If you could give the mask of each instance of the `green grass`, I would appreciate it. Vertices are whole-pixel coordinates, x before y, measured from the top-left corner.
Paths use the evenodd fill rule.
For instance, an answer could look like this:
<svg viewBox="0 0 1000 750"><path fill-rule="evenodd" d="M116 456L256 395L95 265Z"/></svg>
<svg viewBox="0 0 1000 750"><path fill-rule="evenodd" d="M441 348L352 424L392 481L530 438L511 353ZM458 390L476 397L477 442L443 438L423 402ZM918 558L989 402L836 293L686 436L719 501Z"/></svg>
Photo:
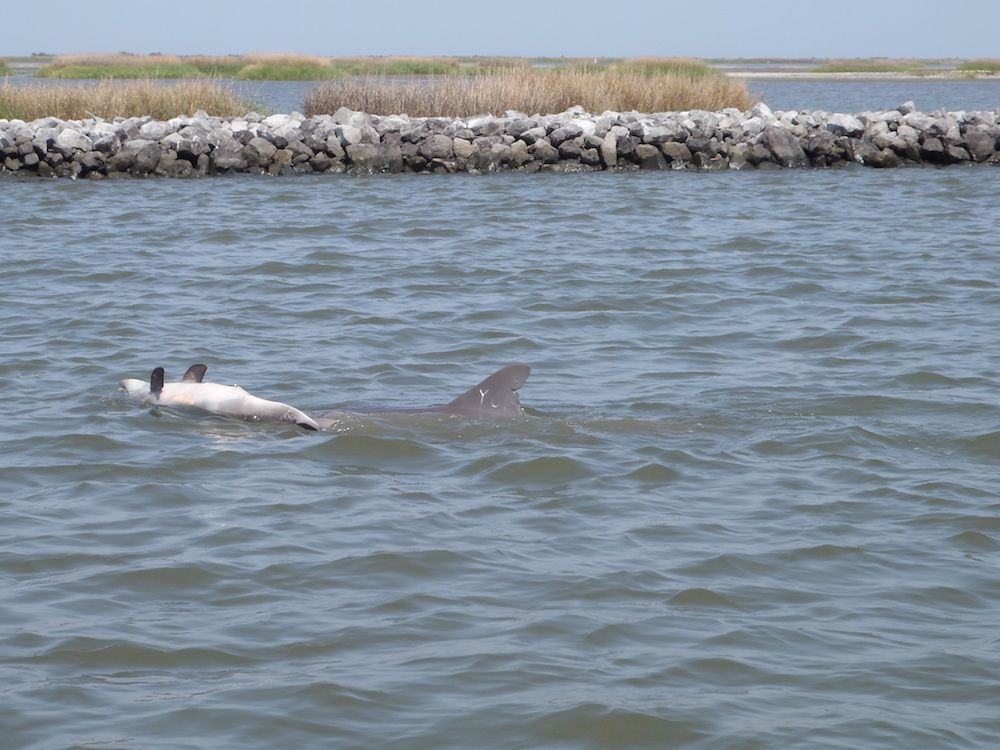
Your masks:
<svg viewBox="0 0 1000 750"><path fill-rule="evenodd" d="M831 61L816 67L812 72L819 73L897 73L920 74L926 72L926 67L921 61L905 60L859 59L852 60Z"/></svg>
<svg viewBox="0 0 1000 750"><path fill-rule="evenodd" d="M63 79L102 79L106 78L129 79L153 79L198 78L204 75L199 69L192 65L183 63L159 63L146 65L81 65L49 66L38 71L37 75L41 77Z"/></svg>
<svg viewBox="0 0 1000 750"><path fill-rule="evenodd" d="M718 75L719 72L701 60L684 58L636 58L626 60L615 66L622 71L650 76L673 75L697 78Z"/></svg>
<svg viewBox="0 0 1000 750"><path fill-rule="evenodd" d="M975 60L968 60L961 63L958 70L969 72L977 72L1000 73L1000 59L979 59Z"/></svg>
<svg viewBox="0 0 1000 750"><path fill-rule="evenodd" d="M239 69L233 77L242 80L322 80L339 77L331 66L323 64L303 63L292 64L276 63L257 63L246 65Z"/></svg>
<svg viewBox="0 0 1000 750"><path fill-rule="evenodd" d="M10 75L12 71L5 60L0 59L0 76L6 76Z"/></svg>

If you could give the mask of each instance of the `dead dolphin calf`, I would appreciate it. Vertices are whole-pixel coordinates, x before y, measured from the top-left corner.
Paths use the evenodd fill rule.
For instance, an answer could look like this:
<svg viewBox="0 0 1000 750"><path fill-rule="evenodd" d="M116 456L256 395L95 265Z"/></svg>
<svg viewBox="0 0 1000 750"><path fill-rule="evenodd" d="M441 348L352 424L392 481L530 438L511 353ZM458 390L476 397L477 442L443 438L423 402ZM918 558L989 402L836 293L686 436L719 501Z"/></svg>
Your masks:
<svg viewBox="0 0 1000 750"><path fill-rule="evenodd" d="M297 408L284 403L265 399L252 395L240 386L202 382L208 367L203 363L190 366L180 382L164 383L164 370L161 366L154 369L148 382L136 379L124 379L118 384L132 399L140 403L157 406L194 408L209 413L257 422L291 423L308 430L318 430L319 426L315 420Z"/></svg>
<svg viewBox="0 0 1000 750"><path fill-rule="evenodd" d="M330 417L345 413L360 414L410 414L433 413L471 417L515 417L524 415L524 410L520 403L517 391L523 386L531 372L530 366L520 363L509 365L497 371L461 395L447 403L427 406L409 407L352 407L328 413L324 416Z"/></svg>

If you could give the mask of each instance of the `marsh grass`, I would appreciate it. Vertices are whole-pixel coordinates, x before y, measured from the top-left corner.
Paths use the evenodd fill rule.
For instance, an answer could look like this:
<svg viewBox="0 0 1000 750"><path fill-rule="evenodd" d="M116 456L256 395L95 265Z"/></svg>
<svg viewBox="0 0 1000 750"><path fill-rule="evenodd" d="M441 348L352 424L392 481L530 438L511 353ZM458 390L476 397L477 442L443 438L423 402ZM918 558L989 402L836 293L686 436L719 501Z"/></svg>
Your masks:
<svg viewBox="0 0 1000 750"><path fill-rule="evenodd" d="M325 57L284 53L256 53L244 55L211 56L139 55L127 53L91 53L58 56L47 66L39 71L38 76L53 78L124 78L128 79L222 77L251 80L324 80L363 75L432 76L463 73L463 67L458 58L389 56L375 57ZM494 59L489 67L501 67ZM476 70L489 68L477 65Z"/></svg>
<svg viewBox="0 0 1000 750"><path fill-rule="evenodd" d="M698 78L721 74L702 60L693 58L653 57L627 58L613 67L624 72L633 72L645 75L678 75Z"/></svg>
<svg viewBox="0 0 1000 750"><path fill-rule="evenodd" d="M0 85L0 118L30 120L52 116L62 119L83 119L95 116L108 119L118 116L130 117L147 115L163 120L182 115L191 115L200 108L211 115L230 117L244 114L254 107L218 84L203 80L164 85L151 80L119 82L106 81L84 86L11 85L8 81Z"/></svg>
<svg viewBox="0 0 1000 750"><path fill-rule="evenodd" d="M821 73L896 73L923 74L927 72L926 65L920 60L905 60L882 58L867 59L841 60L830 61L816 67L812 72Z"/></svg>
<svg viewBox="0 0 1000 750"><path fill-rule="evenodd" d="M959 70L966 72L975 72L1000 73L1000 59L976 59L964 61L959 65Z"/></svg>
<svg viewBox="0 0 1000 750"><path fill-rule="evenodd" d="M0 58L0 76L7 76L11 74L11 70L6 60Z"/></svg>
<svg viewBox="0 0 1000 750"><path fill-rule="evenodd" d="M444 78L432 81L399 81L377 76L331 82L315 88L307 94L305 105L307 115L331 114L342 106L379 115L406 114L413 116L467 116L487 113L500 114L509 109L532 114L553 114L578 105L591 112L637 110L643 112L680 111L695 109L718 110L729 106L746 110L755 104L744 82L722 76L661 75L613 70L602 72L529 68L508 70L492 74Z"/></svg>

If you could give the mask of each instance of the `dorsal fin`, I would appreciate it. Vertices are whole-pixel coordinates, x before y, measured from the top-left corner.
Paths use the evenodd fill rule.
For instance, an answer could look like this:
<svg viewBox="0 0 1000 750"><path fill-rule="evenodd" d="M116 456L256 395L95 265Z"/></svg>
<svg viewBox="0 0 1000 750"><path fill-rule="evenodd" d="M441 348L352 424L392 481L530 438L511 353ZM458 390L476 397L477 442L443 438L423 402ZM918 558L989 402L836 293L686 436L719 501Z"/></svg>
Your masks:
<svg viewBox="0 0 1000 750"><path fill-rule="evenodd" d="M163 367L157 367L152 372L150 378L150 392L154 397L159 398L161 392L164 384L164 379L165 373Z"/></svg>
<svg viewBox="0 0 1000 750"><path fill-rule="evenodd" d="M188 368L183 377L181 382L188 382L201 383L207 370L207 366L203 364L194 364Z"/></svg>
<svg viewBox="0 0 1000 750"><path fill-rule="evenodd" d="M516 392L526 381L532 369L527 364L511 364L494 373L465 393L447 404L446 408L449 413L470 416L515 416L524 414Z"/></svg>

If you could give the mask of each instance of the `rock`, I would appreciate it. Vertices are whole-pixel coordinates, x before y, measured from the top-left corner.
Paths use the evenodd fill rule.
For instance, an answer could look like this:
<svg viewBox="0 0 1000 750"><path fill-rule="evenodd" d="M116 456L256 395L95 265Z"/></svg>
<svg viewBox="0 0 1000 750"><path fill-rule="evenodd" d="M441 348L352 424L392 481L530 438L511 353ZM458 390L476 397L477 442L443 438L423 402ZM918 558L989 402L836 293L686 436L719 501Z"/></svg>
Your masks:
<svg viewBox="0 0 1000 750"><path fill-rule="evenodd" d="M970 161L970 154L965 148L955 145L949 145L945 147L945 154L948 162L953 163L965 162Z"/></svg>
<svg viewBox="0 0 1000 750"><path fill-rule="evenodd" d="M164 122L154 120L146 123L139 128L138 134L140 138L158 141L163 139L171 132L171 128Z"/></svg>
<svg viewBox="0 0 1000 750"><path fill-rule="evenodd" d="M161 147L157 142L145 139L136 139L125 142L120 153L130 154L132 158L131 170L139 174L149 174L155 170L161 156Z"/></svg>
<svg viewBox="0 0 1000 750"><path fill-rule="evenodd" d="M987 160L993 155L995 148L995 143L994 138L985 131L978 128L969 128L965 134L965 142L972 159L977 162L982 162Z"/></svg>
<svg viewBox="0 0 1000 750"><path fill-rule="evenodd" d="M557 162L559 158L559 151L544 138L539 138L530 146L529 151L533 158L545 164L551 164Z"/></svg>
<svg viewBox="0 0 1000 750"><path fill-rule="evenodd" d="M563 140L557 147L561 158L567 160L579 159L581 154L581 147L579 143L575 140Z"/></svg>
<svg viewBox="0 0 1000 750"><path fill-rule="evenodd" d="M93 140L81 132L70 128L66 128L59 133L54 142L56 146L61 146L71 151L89 151L93 150ZM63 154L68 156L70 154Z"/></svg>
<svg viewBox="0 0 1000 750"><path fill-rule="evenodd" d="M269 140L261 137L253 137L246 146L246 153L253 156L254 161L259 165L266 166L272 159L277 149Z"/></svg>
<svg viewBox="0 0 1000 750"><path fill-rule="evenodd" d="M515 119L507 124L506 133L516 138L520 138L521 135L528 130L537 127L537 121L530 119Z"/></svg>
<svg viewBox="0 0 1000 750"><path fill-rule="evenodd" d="M920 148L920 155L925 160L934 163L946 163L947 159L945 153L944 146L939 139L932 137L925 138Z"/></svg>
<svg viewBox="0 0 1000 750"><path fill-rule="evenodd" d="M688 146L684 143L672 142L665 142L660 146L660 150L667 159L671 165L681 165L692 160L692 153Z"/></svg>
<svg viewBox="0 0 1000 750"><path fill-rule="evenodd" d="M577 125L569 124L555 129L548 135L548 139L551 144L557 147L565 141L577 138L583 132Z"/></svg>
<svg viewBox="0 0 1000 750"><path fill-rule="evenodd" d="M346 154L353 171L365 173L373 173L379 171L381 164L380 156L378 148L373 144L367 144L357 143L346 146Z"/></svg>
<svg viewBox="0 0 1000 750"><path fill-rule="evenodd" d="M607 167L612 168L617 166L617 138L614 133L608 132L602 141L600 148L600 153L602 160Z"/></svg>
<svg viewBox="0 0 1000 750"><path fill-rule="evenodd" d="M332 167L335 162L331 157L322 151L315 154L309 161L309 162L315 172L326 172Z"/></svg>
<svg viewBox="0 0 1000 750"><path fill-rule="evenodd" d="M361 143L363 135L361 129L350 125L341 125L334 129L335 134L339 139L341 146L345 148L350 145Z"/></svg>
<svg viewBox="0 0 1000 750"><path fill-rule="evenodd" d="M494 118L487 116L483 117L473 118L468 121L467 126L475 136L493 136L504 132L505 128L502 122Z"/></svg>
<svg viewBox="0 0 1000 750"><path fill-rule="evenodd" d="M904 124L914 129L919 133L929 129L934 123L934 119L928 115L920 112L911 112L903 116L902 120Z"/></svg>
<svg viewBox="0 0 1000 750"><path fill-rule="evenodd" d="M916 109L914 102L911 99L898 106L896 109L900 114L905 115L909 114L915 111Z"/></svg>
<svg viewBox="0 0 1000 750"><path fill-rule="evenodd" d="M602 159L598 150L594 148L587 148L580 151L579 159L583 164L595 166L600 166L602 162Z"/></svg>
<svg viewBox="0 0 1000 750"><path fill-rule="evenodd" d="M537 126L521 132L518 138L530 146L535 143L538 139L545 138L546 134L546 131L544 127Z"/></svg>
<svg viewBox="0 0 1000 750"><path fill-rule="evenodd" d="M861 135L865 129L863 124L858 118L851 115L843 114L832 114L827 120L825 128L836 136L842 136L855 137Z"/></svg>
<svg viewBox="0 0 1000 750"><path fill-rule="evenodd" d="M861 140L852 142L850 149L850 158L860 164L880 168L895 167L899 165L899 159L892 149L880 149L867 141Z"/></svg>
<svg viewBox="0 0 1000 750"><path fill-rule="evenodd" d="M456 156L462 158L468 158L473 154L475 150L471 142L462 138L453 138L453 151Z"/></svg>
<svg viewBox="0 0 1000 750"><path fill-rule="evenodd" d="M83 170L87 171L101 170L105 169L107 157L104 153L95 150L81 154L78 160Z"/></svg>
<svg viewBox="0 0 1000 750"><path fill-rule="evenodd" d="M672 124L669 125L657 125L643 126L641 138L643 144L659 145L665 142L673 140L680 135L681 129Z"/></svg>
<svg viewBox="0 0 1000 750"><path fill-rule="evenodd" d="M801 144L805 153L814 160L818 158L824 158L830 154L833 150L836 139L831 131L824 129L815 131L812 135L808 136Z"/></svg>
<svg viewBox="0 0 1000 750"><path fill-rule="evenodd" d="M215 169L223 171L242 171L248 168L248 161L241 148L222 147L214 150L210 153L211 162Z"/></svg>
<svg viewBox="0 0 1000 750"><path fill-rule="evenodd" d="M783 128L771 125L765 128L759 137L759 142L767 148L776 163L785 167L797 167L808 166L809 160L798 140L792 133Z"/></svg>
<svg viewBox="0 0 1000 750"><path fill-rule="evenodd" d="M635 154L641 169L651 170L661 170L666 168L667 164L662 153L659 148L652 144L640 143L635 148Z"/></svg>
<svg viewBox="0 0 1000 750"><path fill-rule="evenodd" d="M752 117L740 123L740 137L746 139L757 136L763 129L764 123L760 117Z"/></svg>
<svg viewBox="0 0 1000 750"><path fill-rule="evenodd" d="M429 137L422 142L418 148L418 153L429 161L436 159L448 159L454 156L453 139L443 134L437 134Z"/></svg>

